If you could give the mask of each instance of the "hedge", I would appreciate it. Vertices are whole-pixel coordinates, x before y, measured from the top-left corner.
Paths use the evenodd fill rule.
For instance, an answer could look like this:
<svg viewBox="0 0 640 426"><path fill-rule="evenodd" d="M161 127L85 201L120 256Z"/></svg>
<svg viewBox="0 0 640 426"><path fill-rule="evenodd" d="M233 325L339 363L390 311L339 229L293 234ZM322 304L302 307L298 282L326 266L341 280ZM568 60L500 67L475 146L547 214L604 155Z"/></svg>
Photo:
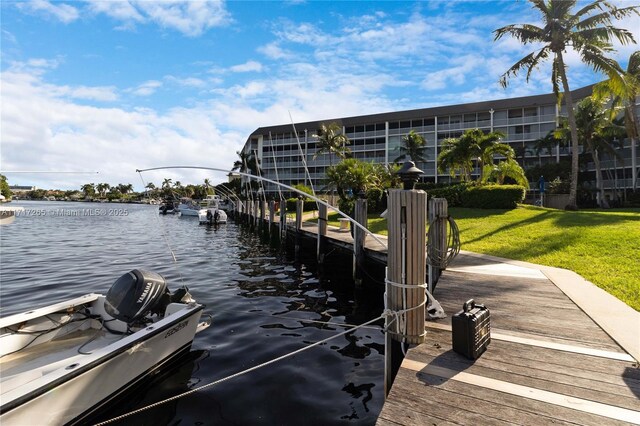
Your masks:
<svg viewBox="0 0 640 426"><path fill-rule="evenodd" d="M483 186L468 187L462 195L462 206L465 207L489 209L512 209L517 207L517 203L521 203L524 199L526 191L524 187L517 185L487 185Z"/></svg>
<svg viewBox="0 0 640 426"><path fill-rule="evenodd" d="M310 211L317 210L317 205L316 201L307 199L306 198L303 202L303 211ZM296 203L298 199L296 198L290 198L286 200L286 208L288 212L295 212L296 210Z"/></svg>

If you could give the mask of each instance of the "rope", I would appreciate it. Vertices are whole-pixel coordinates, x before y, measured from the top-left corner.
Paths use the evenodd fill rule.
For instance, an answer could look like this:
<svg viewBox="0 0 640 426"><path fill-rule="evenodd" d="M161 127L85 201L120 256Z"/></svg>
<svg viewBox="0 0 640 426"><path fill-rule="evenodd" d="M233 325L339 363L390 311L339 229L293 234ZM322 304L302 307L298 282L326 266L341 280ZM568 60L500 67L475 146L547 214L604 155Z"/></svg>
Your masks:
<svg viewBox="0 0 640 426"><path fill-rule="evenodd" d="M196 392L200 391L240 376L270 365L277 362L303 352L314 347L327 343L329 341L347 334L359 328L366 326L386 317L387 313L383 312L383 314L376 318L357 326L344 331L338 334L309 345L289 353L249 368L202 386L185 392L138 409L97 424L94 426L100 426L112 423L161 405L184 397Z"/></svg>
<svg viewBox="0 0 640 426"><path fill-rule="evenodd" d="M402 289L403 309L402 310L394 311L388 308L387 303L388 298L386 292L384 297L385 303L385 307L383 313L386 316L392 316L393 320L386 324L385 332L391 332L402 337L402 351L404 356L406 356L406 349L404 344L406 344L407 334L406 314L413 310L424 307L427 301L426 297L420 304L410 307L406 307L406 289L413 289L420 288L427 289L427 284L407 284L394 282L386 278L384 283ZM410 337L422 337L426 335L426 329L419 335ZM395 321L397 324L394 331L390 330L391 326Z"/></svg>
<svg viewBox="0 0 640 426"><path fill-rule="evenodd" d="M442 269L445 269L458 254L461 246L459 229L455 221L451 216L445 217L437 217L430 223L427 235L427 255L426 260L428 265ZM449 227L449 232L447 232L447 242L445 247L441 247L437 240L442 237L438 234L441 220L446 220Z"/></svg>

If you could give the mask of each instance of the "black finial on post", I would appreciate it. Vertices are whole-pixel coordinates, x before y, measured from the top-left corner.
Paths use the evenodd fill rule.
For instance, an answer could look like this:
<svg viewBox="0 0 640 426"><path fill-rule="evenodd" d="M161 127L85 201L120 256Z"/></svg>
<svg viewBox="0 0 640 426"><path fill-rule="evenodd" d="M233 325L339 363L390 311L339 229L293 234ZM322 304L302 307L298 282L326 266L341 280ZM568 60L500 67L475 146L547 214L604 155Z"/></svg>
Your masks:
<svg viewBox="0 0 640 426"><path fill-rule="evenodd" d="M410 190L414 189L415 184L419 178L424 172L415 166L415 163L411 161L406 161L398 172L399 177L403 183L403 190Z"/></svg>

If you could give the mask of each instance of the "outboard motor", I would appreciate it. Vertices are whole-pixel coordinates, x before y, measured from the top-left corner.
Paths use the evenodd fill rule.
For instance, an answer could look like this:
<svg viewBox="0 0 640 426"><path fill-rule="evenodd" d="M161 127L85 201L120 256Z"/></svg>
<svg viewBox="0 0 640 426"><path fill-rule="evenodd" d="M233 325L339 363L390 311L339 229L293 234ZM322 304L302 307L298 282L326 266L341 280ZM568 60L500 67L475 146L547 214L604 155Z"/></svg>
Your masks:
<svg viewBox="0 0 640 426"><path fill-rule="evenodd" d="M152 272L135 269L130 272L120 277L112 286L107 293L105 303L105 309L108 314L117 319L125 322L129 324L145 316L148 312L157 313L161 313L164 308L170 302L170 295L164 278L159 274Z"/></svg>

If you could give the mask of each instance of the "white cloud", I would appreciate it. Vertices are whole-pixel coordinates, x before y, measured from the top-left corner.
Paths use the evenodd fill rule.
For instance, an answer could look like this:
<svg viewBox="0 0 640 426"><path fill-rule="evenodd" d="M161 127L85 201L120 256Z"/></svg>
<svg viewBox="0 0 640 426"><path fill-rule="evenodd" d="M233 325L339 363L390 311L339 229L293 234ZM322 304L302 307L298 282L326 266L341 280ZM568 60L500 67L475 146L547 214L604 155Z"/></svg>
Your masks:
<svg viewBox="0 0 640 426"><path fill-rule="evenodd" d="M66 3L57 2L54 4L46 0L32 0L27 2L17 2L16 7L27 12L40 14L44 14L45 16L54 18L64 23L69 23L77 20L80 16L78 9Z"/></svg>
<svg viewBox="0 0 640 426"><path fill-rule="evenodd" d="M207 83L203 79L193 77L181 78L169 75L164 77L167 81L186 87L199 88L205 87Z"/></svg>
<svg viewBox="0 0 640 426"><path fill-rule="evenodd" d="M235 152L244 142L247 132L223 128L209 108L175 108L162 115L148 108L129 111L118 108L103 108L76 104L71 100L58 97L55 92L65 92L65 88L56 88L36 76L22 72L5 71L1 74L3 107L1 119L2 130L2 150L0 159L4 170L40 170L99 171L100 175L70 175L57 181L61 188L78 188L85 182L131 183L140 189L141 185L134 169L177 164L201 165L229 169L234 160ZM213 177L211 172L180 171L151 174L144 179L159 181L161 176L178 178L184 182L201 182L204 177ZM49 177L41 175L22 175L18 178L23 182L49 188ZM214 176L214 182L225 181L224 173Z"/></svg>
<svg viewBox="0 0 640 426"><path fill-rule="evenodd" d="M138 96L149 96L155 93L158 88L162 87L162 82L155 80L152 80L145 82L138 86L134 88L127 89L126 92L131 93Z"/></svg>
<svg viewBox="0 0 640 426"><path fill-rule="evenodd" d="M113 86L94 87L78 86L80 87L65 88L64 93L73 98L80 99L100 101L114 101L118 99L117 89Z"/></svg>
<svg viewBox="0 0 640 426"><path fill-rule="evenodd" d="M189 36L199 36L212 27L228 25L231 21L230 15L226 9L224 2L217 0L203 0L195 1L173 0L167 0L159 2L154 2L141 0L132 3L143 13L147 16L148 20L152 21L163 27L177 30Z"/></svg>
<svg viewBox="0 0 640 426"><path fill-rule="evenodd" d="M261 72L263 67L262 68L262 64L256 61L248 61L244 63L230 67L231 72Z"/></svg>
<svg viewBox="0 0 640 426"><path fill-rule="evenodd" d="M220 0L164 0L160 1L138 0L84 0L84 3L75 3L76 7L66 3L43 0L32 0L25 2L16 2L16 7L26 12L42 14L65 23L70 23L80 18L83 13L94 15L104 14L120 23L116 29L132 29L138 24L154 23L164 28L178 31L188 36L194 37L199 36L214 27L225 26L232 22L231 16L226 9L224 1Z"/></svg>
<svg viewBox="0 0 640 426"><path fill-rule="evenodd" d="M295 55L291 52L283 49L279 46L277 42L273 42L267 44L263 46L258 47L257 52L264 54L268 58L277 60L282 59L291 59Z"/></svg>

